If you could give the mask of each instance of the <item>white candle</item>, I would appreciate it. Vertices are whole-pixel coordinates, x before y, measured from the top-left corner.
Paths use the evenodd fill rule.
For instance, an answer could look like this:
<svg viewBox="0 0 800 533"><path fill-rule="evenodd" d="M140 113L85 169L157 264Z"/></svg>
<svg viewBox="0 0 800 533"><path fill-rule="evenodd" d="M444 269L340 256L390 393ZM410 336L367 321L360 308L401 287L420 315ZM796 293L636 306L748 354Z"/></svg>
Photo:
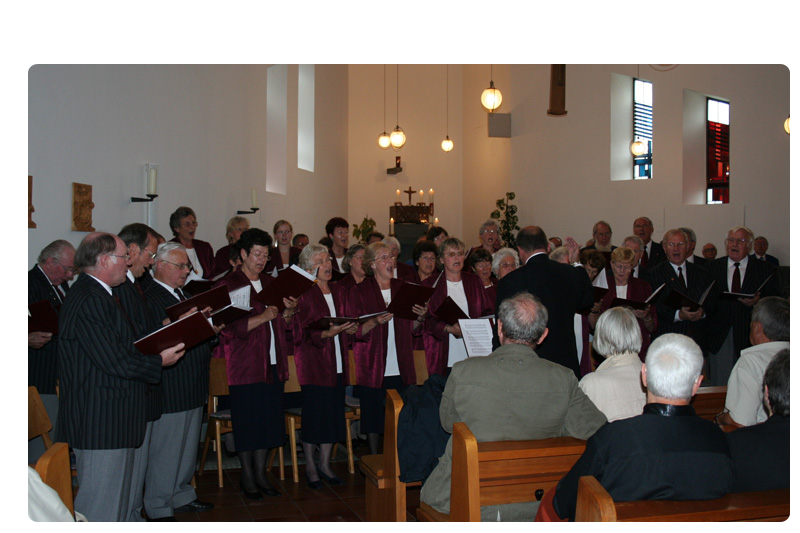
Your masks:
<svg viewBox="0 0 800 533"><path fill-rule="evenodd" d="M422 190L419 190L420 200L420 202L423 202L424 198L424 190L420 189Z"/></svg>
<svg viewBox="0 0 800 533"><path fill-rule="evenodd" d="M390 235L393 235L395 231L394 230L394 218L390 218Z"/></svg>
<svg viewBox="0 0 800 533"><path fill-rule="evenodd" d="M257 198L257 192L255 188L251 188L251 198L252 208L256 208L258 207Z"/></svg>
<svg viewBox="0 0 800 533"><path fill-rule="evenodd" d="M148 174L148 180L147 195L156 195L157 175L157 168L150 166Z"/></svg>
<svg viewBox="0 0 800 533"><path fill-rule="evenodd" d="M429 191L429 203L432 204L434 203L434 190L431 188Z"/></svg>
<svg viewBox="0 0 800 533"><path fill-rule="evenodd" d="M434 219L434 225L438 227L439 221L438 217Z"/></svg>
<svg viewBox="0 0 800 533"><path fill-rule="evenodd" d="M399 203L401 200L401 193L400 189L397 189L396 192L396 201Z"/></svg>

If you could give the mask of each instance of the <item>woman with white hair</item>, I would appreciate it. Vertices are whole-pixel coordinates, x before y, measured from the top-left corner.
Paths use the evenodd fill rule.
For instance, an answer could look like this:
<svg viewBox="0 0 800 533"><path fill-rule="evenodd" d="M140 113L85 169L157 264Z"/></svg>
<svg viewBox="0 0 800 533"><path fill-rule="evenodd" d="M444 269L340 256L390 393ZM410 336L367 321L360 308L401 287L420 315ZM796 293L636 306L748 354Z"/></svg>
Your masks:
<svg viewBox="0 0 800 533"><path fill-rule="evenodd" d="M636 317L632 311L623 307L614 307L604 312L597 321L593 343L594 350L606 357L595 371L584 376L579 383L581 389L606 416L610 422L642 414L642 410L646 402L646 394L643 388L640 375L642 366L639 354L642 342L640 328Z"/></svg>
<svg viewBox="0 0 800 533"><path fill-rule="evenodd" d="M492 271L497 279L498 280L502 279L505 275L519 267L519 257L517 251L511 248L505 247L498 250L494 255L492 261Z"/></svg>

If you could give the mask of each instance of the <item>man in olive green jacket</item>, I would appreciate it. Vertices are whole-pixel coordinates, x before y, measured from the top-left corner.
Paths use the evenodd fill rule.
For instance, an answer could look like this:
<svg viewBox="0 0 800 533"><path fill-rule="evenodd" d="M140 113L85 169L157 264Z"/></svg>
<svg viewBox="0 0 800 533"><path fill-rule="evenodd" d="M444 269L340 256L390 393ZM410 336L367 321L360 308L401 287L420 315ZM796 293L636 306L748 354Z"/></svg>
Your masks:
<svg viewBox="0 0 800 533"><path fill-rule="evenodd" d="M444 390L440 406L440 419L443 428L450 433L455 422L465 422L479 441L517 440L540 439L565 436L588 439L607 419L580 389L574 373L564 366L542 359L533 350L547 335L547 310L533 295L522 293L503 302L498 311L498 334L501 346L487 357L473 357L454 365ZM449 513L452 458L452 437L438 464L421 488L421 500L440 512ZM482 521L533 521L539 502L533 502L482 507Z"/></svg>

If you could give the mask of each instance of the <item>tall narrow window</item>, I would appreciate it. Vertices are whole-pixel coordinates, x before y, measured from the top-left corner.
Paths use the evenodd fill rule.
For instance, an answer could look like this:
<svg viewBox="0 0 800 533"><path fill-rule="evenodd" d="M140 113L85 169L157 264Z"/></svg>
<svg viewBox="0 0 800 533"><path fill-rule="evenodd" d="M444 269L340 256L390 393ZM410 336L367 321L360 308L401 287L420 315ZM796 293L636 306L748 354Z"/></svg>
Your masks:
<svg viewBox="0 0 800 533"><path fill-rule="evenodd" d="M634 108L633 119L634 141L640 141L647 150L640 155L635 155L633 161L633 179L649 179L653 177L653 87L651 82L634 79Z"/></svg>
<svg viewBox="0 0 800 533"><path fill-rule="evenodd" d="M708 98L707 103L706 172L707 204L724 204L729 203L730 156L729 150L730 104L723 101Z"/></svg>
<svg viewBox="0 0 800 533"><path fill-rule="evenodd" d="M298 168L312 172L314 171L315 155L315 70L314 65L299 65L298 72L298 108L297 112L298 122Z"/></svg>
<svg viewBox="0 0 800 533"><path fill-rule="evenodd" d="M287 188L287 144L286 140L287 122L287 87L288 69L287 65L275 65L267 68L267 88L266 92L267 114L266 178L266 191L279 194L286 194Z"/></svg>

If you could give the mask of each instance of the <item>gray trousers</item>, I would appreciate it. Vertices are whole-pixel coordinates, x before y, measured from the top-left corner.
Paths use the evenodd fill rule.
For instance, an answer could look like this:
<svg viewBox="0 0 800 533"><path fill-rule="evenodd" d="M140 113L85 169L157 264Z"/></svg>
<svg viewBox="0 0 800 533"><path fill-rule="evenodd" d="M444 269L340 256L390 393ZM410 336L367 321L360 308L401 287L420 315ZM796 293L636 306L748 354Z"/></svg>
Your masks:
<svg viewBox="0 0 800 533"><path fill-rule="evenodd" d="M203 408L199 407L191 410L176 413L162 414L161 418L153 423L152 434L144 492L144 505L149 518L161 518L173 515L173 510L194 501L197 497L190 481L195 471L202 422Z"/></svg>
<svg viewBox="0 0 800 533"><path fill-rule="evenodd" d="M147 422L145 436L142 445L135 449L130 495L129 514L127 521L136 522L141 522L145 520L142 516L143 502L143 495L148 464L149 452L154 422Z"/></svg>
<svg viewBox="0 0 800 533"><path fill-rule="evenodd" d="M76 457L79 488L74 504L75 511L81 513L91 522L117 522L129 520L131 499L130 495L133 473L135 449L129 448L108 450L86 450L74 449Z"/></svg>

